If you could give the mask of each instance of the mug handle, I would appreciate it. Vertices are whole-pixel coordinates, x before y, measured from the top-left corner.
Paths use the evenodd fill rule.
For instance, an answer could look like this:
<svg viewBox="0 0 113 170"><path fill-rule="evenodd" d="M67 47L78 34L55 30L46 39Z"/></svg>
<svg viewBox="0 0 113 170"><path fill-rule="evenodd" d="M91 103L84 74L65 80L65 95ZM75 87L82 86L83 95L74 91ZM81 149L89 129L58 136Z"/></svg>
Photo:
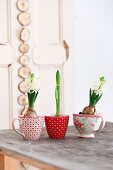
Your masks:
<svg viewBox="0 0 113 170"><path fill-rule="evenodd" d="M105 121L103 117L99 116L102 120L100 125L99 129L95 130L94 132L95 132L99 131L104 128L105 125Z"/></svg>
<svg viewBox="0 0 113 170"><path fill-rule="evenodd" d="M24 134L19 131L21 130L17 130L15 126L15 121L18 120L19 122L19 126L21 124L21 120L18 118L14 118L12 122L12 127L15 131L16 132L24 138L25 138L25 135Z"/></svg>

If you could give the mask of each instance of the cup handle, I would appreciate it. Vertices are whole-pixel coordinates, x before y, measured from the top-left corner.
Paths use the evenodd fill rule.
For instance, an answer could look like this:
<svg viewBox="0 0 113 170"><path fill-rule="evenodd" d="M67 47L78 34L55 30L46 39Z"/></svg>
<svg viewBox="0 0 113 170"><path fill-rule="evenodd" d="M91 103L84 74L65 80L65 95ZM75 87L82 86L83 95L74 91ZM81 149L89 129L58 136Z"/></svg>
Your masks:
<svg viewBox="0 0 113 170"><path fill-rule="evenodd" d="M25 138L25 135L18 130L16 129L15 125L15 121L18 120L19 122L19 126L21 124L21 120L18 118L14 118L12 122L12 127L15 131L16 132L24 138Z"/></svg>
<svg viewBox="0 0 113 170"><path fill-rule="evenodd" d="M93 132L96 132L104 128L105 124L105 122L104 118L100 116L101 120L102 119L99 129L98 129Z"/></svg>

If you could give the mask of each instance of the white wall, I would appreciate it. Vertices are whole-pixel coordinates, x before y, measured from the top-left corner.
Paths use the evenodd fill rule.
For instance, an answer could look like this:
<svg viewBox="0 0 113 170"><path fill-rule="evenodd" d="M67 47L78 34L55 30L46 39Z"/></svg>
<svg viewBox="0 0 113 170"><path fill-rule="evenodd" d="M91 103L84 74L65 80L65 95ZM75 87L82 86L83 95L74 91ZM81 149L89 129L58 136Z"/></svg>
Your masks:
<svg viewBox="0 0 113 170"><path fill-rule="evenodd" d="M112 110L113 102L113 73L112 75L113 69L113 1L111 0L74 0L73 3L73 46L74 68L74 73L75 71L74 78L75 81L74 96L75 101L74 106L74 112L79 113L77 112L82 111L82 110L84 106L88 105L88 95L89 89L92 85L99 77L100 76L105 76L105 77L107 81L107 89L105 93L102 98L97 105L97 111L103 115L107 121L113 121L113 108Z"/></svg>

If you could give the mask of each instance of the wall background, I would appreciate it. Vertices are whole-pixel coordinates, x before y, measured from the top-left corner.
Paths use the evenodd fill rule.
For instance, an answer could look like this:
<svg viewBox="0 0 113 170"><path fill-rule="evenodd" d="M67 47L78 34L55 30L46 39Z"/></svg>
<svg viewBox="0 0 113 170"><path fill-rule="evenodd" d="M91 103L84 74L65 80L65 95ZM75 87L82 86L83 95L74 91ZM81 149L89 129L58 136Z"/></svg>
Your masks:
<svg viewBox="0 0 113 170"><path fill-rule="evenodd" d="M74 1L73 2L73 47L74 69L74 76L75 86L74 91L75 97L74 95L75 100L74 107L75 112L77 113L82 110L84 106L88 105L88 95L89 89L92 85L97 80L99 76L105 76L105 77L107 81L107 87L105 93L102 98L97 105L98 112L102 114L108 122L109 121L113 121L113 111L112 107L113 103L113 73L112 75L113 67L113 1L111 0L76 0Z"/></svg>

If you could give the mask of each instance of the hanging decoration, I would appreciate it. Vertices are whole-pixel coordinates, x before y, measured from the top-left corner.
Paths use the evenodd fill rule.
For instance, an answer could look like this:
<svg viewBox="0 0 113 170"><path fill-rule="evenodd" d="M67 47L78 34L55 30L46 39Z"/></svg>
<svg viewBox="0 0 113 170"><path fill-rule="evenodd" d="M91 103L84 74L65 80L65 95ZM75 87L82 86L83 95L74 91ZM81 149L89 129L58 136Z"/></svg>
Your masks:
<svg viewBox="0 0 113 170"><path fill-rule="evenodd" d="M30 30L29 32L28 27L31 22L31 14L28 12L29 8L29 1L27 0L17 0L17 7L20 13L18 14L17 19L19 23L21 26L21 28L19 38L21 43L20 43L19 47L19 51L21 54L20 59L19 57L19 62L21 65L21 66L18 71L18 75L20 76L22 80L21 81L18 85L18 88L21 93L22 93L18 98L18 102L22 107L23 105L23 109L21 115L26 108L27 103L28 105L28 101L25 88L25 79L28 78L29 74L31 73L31 69L28 66L30 59L27 53L29 52L29 46L28 41L30 37Z"/></svg>

